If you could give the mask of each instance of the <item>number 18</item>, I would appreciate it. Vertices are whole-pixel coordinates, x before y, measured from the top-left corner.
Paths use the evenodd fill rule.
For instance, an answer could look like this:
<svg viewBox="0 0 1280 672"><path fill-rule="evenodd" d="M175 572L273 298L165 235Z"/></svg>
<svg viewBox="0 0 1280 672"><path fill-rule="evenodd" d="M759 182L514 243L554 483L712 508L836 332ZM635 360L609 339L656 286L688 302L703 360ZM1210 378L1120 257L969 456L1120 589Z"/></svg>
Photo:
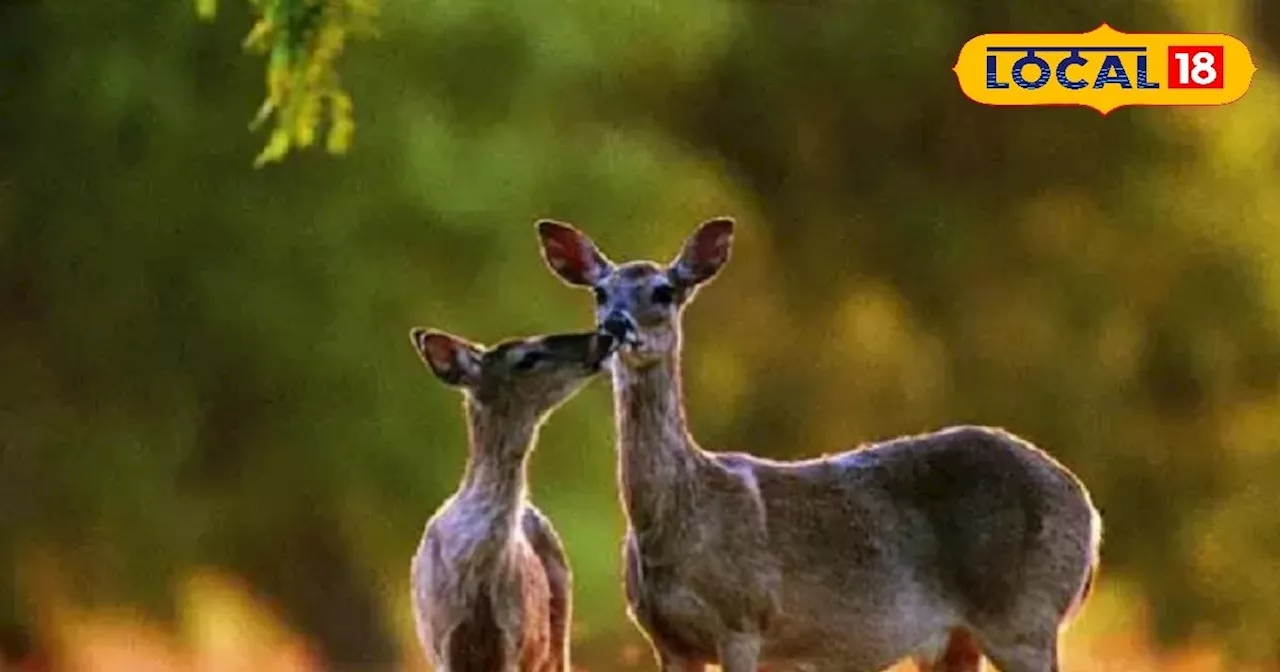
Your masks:
<svg viewBox="0 0 1280 672"><path fill-rule="evenodd" d="M1169 57L1170 88L1198 88L1202 89L1223 88L1223 56L1224 48L1220 46L1171 46L1168 51Z"/></svg>

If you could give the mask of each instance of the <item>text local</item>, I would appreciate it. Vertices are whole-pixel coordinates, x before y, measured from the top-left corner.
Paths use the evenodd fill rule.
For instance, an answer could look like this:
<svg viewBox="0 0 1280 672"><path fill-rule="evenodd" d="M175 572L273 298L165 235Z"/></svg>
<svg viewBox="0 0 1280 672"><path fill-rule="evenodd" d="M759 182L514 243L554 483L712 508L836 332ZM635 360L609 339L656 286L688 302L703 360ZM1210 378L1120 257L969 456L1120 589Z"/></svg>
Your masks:
<svg viewBox="0 0 1280 672"><path fill-rule="evenodd" d="M1086 88L1091 84L1086 79L1073 79L1068 72L1068 68L1088 65L1090 61L1081 54L1088 53L1107 54L1097 75L1092 84L1093 89L1100 89L1113 84L1125 89L1135 88L1135 83L1129 78L1121 58L1120 53L1137 53L1136 89L1159 89L1161 83L1148 81L1147 47L987 47L986 67L987 89L1008 89L1011 85L1006 81L1001 81L998 69L998 58L993 52L1026 54L1013 63L1009 71L1013 81L1019 88L1026 90L1039 89L1047 83L1051 75L1056 75L1057 82L1064 88L1075 90ZM1067 54L1053 68L1039 53ZM1035 65L1039 74L1035 80L1029 81L1023 77L1024 69Z"/></svg>

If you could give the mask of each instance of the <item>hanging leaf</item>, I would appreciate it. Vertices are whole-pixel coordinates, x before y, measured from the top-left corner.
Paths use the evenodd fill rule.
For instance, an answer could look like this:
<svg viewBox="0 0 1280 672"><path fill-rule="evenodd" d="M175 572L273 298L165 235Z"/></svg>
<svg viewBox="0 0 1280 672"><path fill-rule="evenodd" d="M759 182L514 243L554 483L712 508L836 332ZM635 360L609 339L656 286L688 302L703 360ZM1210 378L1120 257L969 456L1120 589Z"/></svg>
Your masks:
<svg viewBox="0 0 1280 672"><path fill-rule="evenodd" d="M373 34L373 21L379 10L378 0L251 0L258 17L241 44L248 53L268 56L265 71L265 96L249 126L256 131L271 122L268 142L253 163L257 167L283 160L292 149L312 147L323 128L325 132L325 150L333 155L349 151L354 130L352 98L341 88L336 66L348 39L353 36L367 36ZM197 12L204 18L212 17L216 9L216 0L197 0Z"/></svg>

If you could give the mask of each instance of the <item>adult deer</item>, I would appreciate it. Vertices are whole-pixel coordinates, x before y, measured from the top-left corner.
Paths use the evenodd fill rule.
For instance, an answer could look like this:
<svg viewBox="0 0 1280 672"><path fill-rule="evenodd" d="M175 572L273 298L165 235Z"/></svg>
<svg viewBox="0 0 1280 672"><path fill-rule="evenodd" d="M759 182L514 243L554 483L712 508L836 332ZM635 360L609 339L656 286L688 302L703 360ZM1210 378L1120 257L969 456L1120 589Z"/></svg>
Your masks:
<svg viewBox="0 0 1280 672"><path fill-rule="evenodd" d="M1020 438L998 429L966 426L871 445L840 454L796 462L773 461L739 453L711 453L700 448L687 429L681 391L681 318L698 289L717 275L730 257L734 221L722 217L702 224L671 263L612 263L588 237L569 225L544 220L537 225L545 261L562 280L594 292L598 326L621 342L612 364L621 497L629 523L624 542L626 594L632 617L649 638L663 672L702 670L716 663L726 672L756 672L760 668L809 672L874 672L911 657L923 671L977 672L983 653L1003 672L1058 672L1058 632L1087 595L1098 560L1101 523L1084 486L1064 467Z"/></svg>
<svg viewBox="0 0 1280 672"><path fill-rule="evenodd" d="M595 374L612 351L612 338L599 333L565 334L510 341L485 349L444 332L415 328L410 337L423 360L441 381L464 390L471 451L459 490L429 519L411 568L414 613L419 639L436 672L567 672L571 669L568 643L571 612L571 572L554 527L527 498L526 464L541 423L555 407L573 395Z"/></svg>

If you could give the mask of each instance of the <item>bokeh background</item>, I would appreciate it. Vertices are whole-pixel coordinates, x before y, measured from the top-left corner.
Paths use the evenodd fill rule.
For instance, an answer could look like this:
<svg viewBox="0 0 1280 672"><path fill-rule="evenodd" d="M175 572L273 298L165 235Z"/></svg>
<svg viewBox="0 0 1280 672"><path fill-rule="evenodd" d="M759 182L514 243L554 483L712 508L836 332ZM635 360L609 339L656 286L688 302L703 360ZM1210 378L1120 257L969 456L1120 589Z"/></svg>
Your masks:
<svg viewBox="0 0 1280 672"><path fill-rule="evenodd" d="M865 2L439 0L386 2L373 39L353 43L337 65L355 104L355 141L345 158L310 150L255 171L266 134L246 127L263 95L263 63L240 49L253 17L248 3L224 0L214 22L201 22L191 3L26 1L0 3L0 570L0 668L32 670L422 670L407 605L407 566L425 520L457 483L465 453L459 397L427 374L407 341L411 325L438 326L480 341L590 325L590 297L558 283L541 265L532 223L544 215L580 224L613 258L671 257L697 222L725 213L740 221L733 261L687 312L686 378L692 428L705 445L788 459L961 422L1003 425L1046 447L1086 480L1107 521L1101 587L1067 639L1066 670L1277 670L1280 648L1280 132L1280 5L1270 0L869 0ZM1259 67L1248 95L1230 107L1201 109L992 109L965 100L949 69L967 38L992 31L1088 31L1104 21L1124 31L1224 31L1246 40ZM560 528L576 571L576 661L587 670L650 669L649 653L622 609L609 388L602 378L550 420L533 463L533 496Z"/></svg>

